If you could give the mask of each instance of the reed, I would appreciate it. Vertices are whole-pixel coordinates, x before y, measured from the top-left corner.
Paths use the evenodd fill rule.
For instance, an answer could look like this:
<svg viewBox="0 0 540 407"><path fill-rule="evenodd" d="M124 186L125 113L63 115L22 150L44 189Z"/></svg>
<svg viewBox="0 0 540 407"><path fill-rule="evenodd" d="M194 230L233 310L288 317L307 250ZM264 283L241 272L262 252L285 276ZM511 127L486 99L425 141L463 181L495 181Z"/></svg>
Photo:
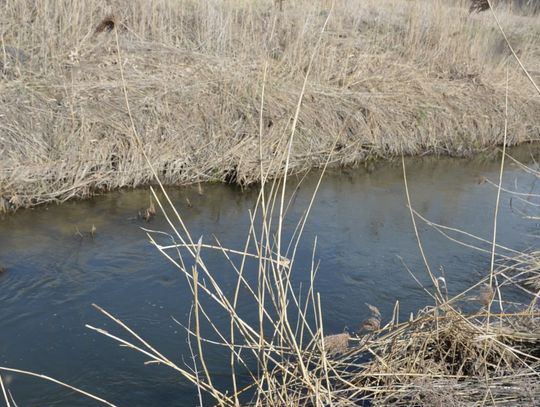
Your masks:
<svg viewBox="0 0 540 407"><path fill-rule="evenodd" d="M122 187L135 187L156 182L133 135L118 65L122 68L135 126L150 161L164 185L180 185L203 182L229 182L245 185L260 182L260 164L271 177L283 176L284 168L273 164L284 152L283 137L289 130L311 51L319 39L319 30L330 9L332 1L285 1L201 0L119 1L111 4L96 0L45 1L39 2L10 2L2 6L0 48L0 118L0 211L83 197ZM540 106L488 13L469 14L470 1L416 0L336 0L327 29L320 39L319 51L302 103L287 171L291 174L322 166L331 154L331 165L351 165L375 158L427 153L463 156L502 144L503 130L499 118L504 106L505 65L510 62L510 145L537 138ZM536 16L517 12L504 2L495 11L525 66L532 69L539 64L539 30ZM265 82L265 106L259 105L263 78Z"/></svg>

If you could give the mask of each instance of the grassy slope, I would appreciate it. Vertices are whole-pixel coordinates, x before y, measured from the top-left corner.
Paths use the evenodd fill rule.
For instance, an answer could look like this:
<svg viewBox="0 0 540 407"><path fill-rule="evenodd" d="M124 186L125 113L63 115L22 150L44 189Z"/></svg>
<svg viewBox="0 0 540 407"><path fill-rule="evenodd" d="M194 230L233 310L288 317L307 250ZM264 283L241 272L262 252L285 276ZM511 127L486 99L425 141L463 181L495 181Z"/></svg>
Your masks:
<svg viewBox="0 0 540 407"><path fill-rule="evenodd" d="M0 210L83 196L102 190L151 183L152 176L134 139L126 107L118 63L119 57L114 32L93 33L103 17L113 12L118 18L120 54L134 123L150 159L167 185L205 181L255 182L259 175L259 129L261 124L263 165L272 167L272 158L283 153L303 78L332 1L285 0L282 12L272 1L214 0L120 0L112 10L104 0L48 0L37 2L9 2L2 6L0 56ZM509 53L489 13L468 14L469 3L438 0L337 0L308 82L291 159L291 171L300 171L321 164L332 151L335 163L346 164L377 156L426 153L463 155L502 143L506 66L510 74L510 144L538 138L540 103ZM540 63L540 17L518 15L501 8L496 11L526 66L533 69ZM261 92L265 64L268 68L264 107L261 115ZM277 165L269 171L277 176L284 170Z"/></svg>

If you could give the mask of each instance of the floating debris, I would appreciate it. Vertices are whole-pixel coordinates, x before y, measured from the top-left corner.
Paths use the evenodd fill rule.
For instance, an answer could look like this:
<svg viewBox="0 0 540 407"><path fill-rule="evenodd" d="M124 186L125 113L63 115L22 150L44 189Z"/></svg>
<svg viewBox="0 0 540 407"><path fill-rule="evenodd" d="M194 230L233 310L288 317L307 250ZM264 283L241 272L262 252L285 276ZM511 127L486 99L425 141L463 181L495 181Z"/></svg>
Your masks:
<svg viewBox="0 0 540 407"><path fill-rule="evenodd" d="M495 293L493 289L490 285L484 283L480 289L480 292L478 297L478 301L484 306L489 306L493 300Z"/></svg>
<svg viewBox="0 0 540 407"><path fill-rule="evenodd" d="M369 319L364 320L362 324L361 329L365 331L372 332L376 331L380 329L380 320L376 318L372 317L368 318Z"/></svg>
<svg viewBox="0 0 540 407"><path fill-rule="evenodd" d="M155 217L156 213L155 205L154 204L152 199L150 199L150 203L148 208L139 210L138 214L138 218L142 219L147 222L148 222L153 218Z"/></svg>
<svg viewBox="0 0 540 407"><path fill-rule="evenodd" d="M361 330L365 331L372 332L376 331L380 329L381 319L382 319L380 311L378 308L370 304L366 303L366 305L370 310L371 316L362 322L361 326Z"/></svg>
<svg viewBox="0 0 540 407"><path fill-rule="evenodd" d="M342 333L340 334L330 335L324 337L324 346L327 353L331 355L345 353L349 348L349 341L351 337L349 333Z"/></svg>
<svg viewBox="0 0 540 407"><path fill-rule="evenodd" d="M476 179L476 183L479 185L483 184L487 182L487 178L483 176L481 176Z"/></svg>
<svg viewBox="0 0 540 407"><path fill-rule="evenodd" d="M89 232L85 231L81 232L78 226L74 227L76 228L76 231L75 236L79 237L81 240L87 237L91 238L93 241L96 235L97 229L93 223Z"/></svg>

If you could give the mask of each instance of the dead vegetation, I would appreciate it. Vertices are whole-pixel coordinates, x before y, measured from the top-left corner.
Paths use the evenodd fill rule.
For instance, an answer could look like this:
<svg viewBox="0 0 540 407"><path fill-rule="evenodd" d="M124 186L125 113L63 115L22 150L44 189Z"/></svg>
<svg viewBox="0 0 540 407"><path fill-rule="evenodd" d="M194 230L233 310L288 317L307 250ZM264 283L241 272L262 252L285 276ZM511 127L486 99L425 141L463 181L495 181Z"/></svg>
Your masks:
<svg viewBox="0 0 540 407"><path fill-rule="evenodd" d="M4 60L0 111L2 207L14 208L93 194L107 189L156 182L152 167L166 185L215 180L243 184L261 181L261 190L252 212L244 250L231 250L194 239L160 183L165 200L153 194L171 230L167 233L145 229L151 242L188 280L193 300L192 316L186 329L194 366L172 361L112 314L95 305L124 335L87 324L90 329L144 355L145 363L168 367L198 388L201 406L210 400L222 406L355 406L366 402L375 405L535 405L540 397L540 313L537 306L538 290L522 289L532 300L519 304L504 301L505 287L536 271L538 262L525 253L512 264L494 269L471 290L451 298L441 292L438 279L432 278L433 287L424 287L434 304L400 322L398 302L391 318L368 304L370 314L356 333L325 334L321 300L313 285L317 266L312 262L309 286L301 293L291 283L297 249L312 203L306 208L289 242L284 242L283 226L288 204L285 200L286 174L318 166L354 163L367 157L417 153L464 154L507 141L509 145L538 137L539 102L518 70L505 70L513 63L490 19L468 14L468 3L431 0L337 1L324 33L320 31L330 11L328 2L259 2L248 5L241 1L169 1L123 3L122 14L110 20L111 10L97 8L95 1L72 0L69 17L64 2L15 2L2 17L2 42L20 45L31 55L28 62ZM525 65L536 66L539 57L536 19L512 14L502 8L497 11ZM220 251L237 275L234 293L227 295L216 279L201 253L201 249ZM211 345L229 353L231 386L226 390L216 387L205 362L205 351ZM246 319L238 307L240 294L258 311L254 322ZM229 324L219 330L213 320L220 311ZM108 405L113 404L67 385L68 388ZM51 378L0 366L5 371ZM207 339L200 325L208 327L214 339ZM141 215L156 214L152 203ZM421 216L412 209L407 191L412 220ZM498 248L494 231L493 259ZM246 259L258 259L254 268ZM315 45L320 44L312 65ZM502 116L508 119L508 135Z"/></svg>
<svg viewBox="0 0 540 407"><path fill-rule="evenodd" d="M536 292L540 292L540 251L533 251L524 253L506 262L505 269L508 276L511 276L512 280L519 284L524 286Z"/></svg>
<svg viewBox="0 0 540 407"><path fill-rule="evenodd" d="M133 187L155 182L132 132L139 132L144 149L161 180L169 186L212 181L246 185L259 181L260 165L272 176L283 175L284 167L272 164L284 151L284 138L288 134L306 70L326 16L330 16L307 82L287 171L297 172L322 165L330 153L333 165L346 165L377 157L424 153L464 155L502 143L504 86L510 54L488 13L469 14L469 1L418 0L336 1L331 12L332 1L257 1L249 4L242 0L212 1L120 1L113 8L98 1L73 1L13 2L3 8L0 24L0 211L87 196L121 187ZM517 68L511 68L509 145L538 138L540 105ZM534 68L540 60L538 17L514 14L502 5L495 10L525 65ZM124 92L129 97L130 118Z"/></svg>
<svg viewBox="0 0 540 407"><path fill-rule="evenodd" d="M297 248L311 207L310 203L289 242L284 242L283 225L286 214L285 181L274 177L316 166L352 163L367 157L424 152L462 154L502 143L514 144L537 136L538 102L517 70L509 72L512 85L505 105L506 71L509 56L488 19L469 16L467 4L438 1L338 1L326 30L319 34L329 11L327 2L260 2L248 8L244 2L184 2L182 8L166 0L153 3L150 12L138 1L127 3L120 18L125 29L120 35L117 26L92 34L107 13L91 12L93 4L73 1L75 16L95 16L95 22L68 25L61 3L16 3L5 22L21 14L28 30L35 28L30 64L4 65L2 117L2 199L12 208L88 195L105 189L155 182L146 158L166 185L215 180L245 184L261 180L261 191L252 212L244 250L230 250L194 239L165 193L163 202L153 193L171 230L164 232L146 230L152 243L188 281L193 299L193 317L186 328L194 366L175 363L110 313L96 305L96 309L123 331L125 336L91 325L87 327L145 355L145 363L168 367L200 389L200 404L209 399L222 406L303 406L405 405L535 404L540 397L538 292L524 290L533 300L522 304L506 302L498 279L513 282L506 265L494 270L471 291L476 290L474 305L465 292L451 299L440 291L436 278L428 292L435 301L405 322L399 320L399 303L390 318L369 304L370 315L356 333L326 334L320 296L314 291L315 263L309 271L311 285L301 294L291 284ZM530 18L512 15L501 8L499 12L525 64L534 64L539 55L533 41L538 29ZM215 386L205 362L205 348L213 345L230 353L231 387L225 391ZM201 253L202 248L220 251L238 276L233 295L226 295ZM256 321L247 321L238 306L239 294L247 297L257 311ZM30 45L25 29L14 33L9 24L3 41ZM220 330L212 321L220 311L231 324ZM509 135L500 119L505 107L509 107ZM243 388L237 376L241 370L252 382ZM217 340L208 340L200 330L203 323ZM45 35L50 28L64 27L63 35ZM316 63L308 62L320 37ZM39 25L46 14L57 23ZM521 261L525 273L533 263ZM245 259L258 259L253 269ZM310 74L305 90L301 78Z"/></svg>
<svg viewBox="0 0 540 407"><path fill-rule="evenodd" d="M390 324L387 331L383 330L376 339L371 340L353 352L355 356L368 351L373 355L371 362L359 366L362 370L352 377L357 384L373 389L372 396L375 405L452 405L461 406L484 402L489 405L501 403L507 405L533 405L540 395L540 366L539 362L540 350L540 313L538 309L525 306L518 311L491 314L489 318L485 309L472 313L465 313L452 306L445 305L424 309L412 320L403 324Z"/></svg>

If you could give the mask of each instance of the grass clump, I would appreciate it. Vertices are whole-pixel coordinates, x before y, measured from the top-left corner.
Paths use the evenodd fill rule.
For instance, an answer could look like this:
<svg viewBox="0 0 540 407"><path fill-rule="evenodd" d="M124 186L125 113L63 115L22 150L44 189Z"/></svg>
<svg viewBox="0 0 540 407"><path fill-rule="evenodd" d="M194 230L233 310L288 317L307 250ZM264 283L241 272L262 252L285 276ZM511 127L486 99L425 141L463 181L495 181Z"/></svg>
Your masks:
<svg viewBox="0 0 540 407"><path fill-rule="evenodd" d="M540 347L539 310L524 308L516 311L491 315L492 321L488 323L488 313L484 310L468 314L447 305L428 308L419 312L415 318L407 323L392 325L378 337L356 351L365 353L368 346L374 357L355 378L364 386L373 388L373 400L376 405L439 405L447 403L461 406L484 402L488 404L506 403L531 406L540 395L539 364Z"/></svg>
<svg viewBox="0 0 540 407"><path fill-rule="evenodd" d="M274 164L285 148L284 137L290 130L297 100L314 47L319 40L319 50L304 93L287 171L296 172L322 166L330 153L333 165L346 165L377 157L426 153L464 155L501 144L503 129L499 118L503 108L507 63L512 57L488 13L469 14L469 1L417 0L319 1L179 1L119 1L112 6L97 0L13 2L4 6L0 20L0 83L1 95L0 112L0 211L82 197L117 188L143 185L156 182L132 133L134 126L151 163L165 185L178 185L208 181L230 182L245 185L260 181L259 160L271 176L282 176L286 168ZM540 106L518 69L510 68L510 145L538 137L538 127L533 120L540 114ZM514 13L505 2L495 10L526 67L538 66L540 53L538 24L535 16ZM126 109L124 87L130 100L132 118ZM264 108L259 104L263 85L265 89ZM320 29L330 13L328 24L321 37Z"/></svg>

